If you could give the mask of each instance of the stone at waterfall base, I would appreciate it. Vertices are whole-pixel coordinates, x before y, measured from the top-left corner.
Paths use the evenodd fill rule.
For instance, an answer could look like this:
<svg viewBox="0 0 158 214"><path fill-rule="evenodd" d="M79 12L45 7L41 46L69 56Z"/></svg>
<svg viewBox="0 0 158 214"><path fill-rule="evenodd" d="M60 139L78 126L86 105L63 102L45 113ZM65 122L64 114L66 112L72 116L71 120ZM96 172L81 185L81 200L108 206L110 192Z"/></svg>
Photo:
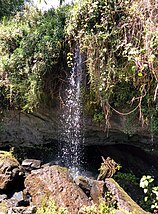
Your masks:
<svg viewBox="0 0 158 214"><path fill-rule="evenodd" d="M116 202L118 210L116 210L116 214L121 214L121 209L123 214L126 210L126 212L133 212L136 210L136 214L146 214L146 212L134 202L124 190L111 178L106 178L105 181L99 181L80 176L76 178L75 183L73 180L68 170L68 169L62 167L55 165L57 166L48 166L41 169L32 171L31 175L28 175L25 181L25 185L27 190L31 195L33 204L39 207L43 199L51 199L55 202L58 207L63 207L67 209L71 214L81 214L83 209L82 208L86 206L90 206L95 204L96 206L100 204L100 199L106 200L106 192L110 192L113 196L112 200Z"/></svg>
<svg viewBox="0 0 158 214"><path fill-rule="evenodd" d="M75 181L83 190L83 191L88 193L93 203L99 205L100 201L100 199L104 199L102 200L106 201L106 192L110 192L113 196L110 203L114 202L113 201L117 203L117 206L119 210L116 210L115 214L124 214L126 210L128 212L132 212L136 211L136 214L147 214L147 212L142 209L136 202L132 200L130 196L123 190L113 178L106 178L105 181L99 181L87 178L82 176L78 176Z"/></svg>
<svg viewBox="0 0 158 214"><path fill-rule="evenodd" d="M91 202L84 192L75 184L67 168L62 167L58 166L49 166L38 170L34 170L30 175L28 175L25 181L25 185L27 190L30 194L32 196L32 200L33 204L39 207L41 204L42 200L49 198L49 200L52 199L58 205L56 206L61 206L65 208L70 212L74 214L77 214L82 206L90 206Z"/></svg>
<svg viewBox="0 0 158 214"><path fill-rule="evenodd" d="M21 175L21 171L19 162L8 152L0 151L0 190L6 190L8 188L8 184L11 183L11 182L19 179Z"/></svg>

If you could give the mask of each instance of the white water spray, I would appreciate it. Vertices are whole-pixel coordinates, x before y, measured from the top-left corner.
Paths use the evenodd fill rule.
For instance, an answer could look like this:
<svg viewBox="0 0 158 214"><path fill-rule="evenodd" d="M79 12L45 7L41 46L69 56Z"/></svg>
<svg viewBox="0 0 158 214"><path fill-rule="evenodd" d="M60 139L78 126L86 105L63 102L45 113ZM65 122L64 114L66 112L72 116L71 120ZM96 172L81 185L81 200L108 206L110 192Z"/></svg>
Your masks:
<svg viewBox="0 0 158 214"><path fill-rule="evenodd" d="M69 85L67 89L66 90L65 105L63 111L63 113L61 119L61 128L62 132L60 134L62 139L61 148L60 147L61 152L60 156L64 165L70 169L73 174L78 175L82 167L83 157L83 152L82 148L84 140L83 133L83 127L82 108L81 95L82 73L82 58L78 46L75 50L74 59L74 65L72 69L71 76L69 79Z"/></svg>

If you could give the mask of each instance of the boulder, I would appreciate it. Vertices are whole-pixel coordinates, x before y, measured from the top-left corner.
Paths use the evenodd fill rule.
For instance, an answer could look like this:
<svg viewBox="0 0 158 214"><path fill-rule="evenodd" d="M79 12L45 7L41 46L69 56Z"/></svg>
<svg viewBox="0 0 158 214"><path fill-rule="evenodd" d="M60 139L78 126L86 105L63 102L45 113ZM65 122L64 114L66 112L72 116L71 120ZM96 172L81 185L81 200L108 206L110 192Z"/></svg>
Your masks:
<svg viewBox="0 0 158 214"><path fill-rule="evenodd" d="M135 210L137 214L144 214L148 213L144 211L137 203L133 201L129 195L119 186L117 182L116 182L111 178L106 178L105 181L100 181L87 178L82 176L78 176L76 179L76 183L82 188L84 192L88 192L89 195L94 204L98 204L100 203L100 199L102 199L107 203L107 207L108 206L112 204L115 204L119 210L117 210L117 213L125 213L126 211L132 213L133 213Z"/></svg>
<svg viewBox="0 0 158 214"><path fill-rule="evenodd" d="M16 178L15 177L19 175L20 171L20 165L19 163L13 156L10 152L0 151L0 190L3 190L7 188L8 183L12 181L12 180Z"/></svg>
<svg viewBox="0 0 158 214"><path fill-rule="evenodd" d="M93 203L98 204L100 203L100 199L103 198L104 190L104 183L103 181L99 181L95 180L82 176L78 176L75 180L76 184L83 190L88 197L90 197L93 202Z"/></svg>
<svg viewBox="0 0 158 214"><path fill-rule="evenodd" d="M31 159L26 159L21 163L23 164L21 164L24 169L28 170L39 169L41 166L41 162L42 164L41 160Z"/></svg>
<svg viewBox="0 0 158 214"><path fill-rule="evenodd" d="M142 209L137 203L133 201L129 195L122 189L114 179L110 178L106 178L105 180L105 184L108 191L111 192L114 197L114 198L117 202L117 205L119 209L122 209L128 212L135 212L135 210L137 214L146 214L147 212Z"/></svg>
<svg viewBox="0 0 158 214"><path fill-rule="evenodd" d="M90 195L92 199L95 204L99 204L100 203L100 199L104 198L104 188L105 190L104 186L104 182L100 181L93 180L90 192Z"/></svg>
<svg viewBox="0 0 158 214"><path fill-rule="evenodd" d="M9 197L8 199L7 195L3 194L4 195L0 195L0 212L2 208L3 209L5 214L11 214L15 213L20 214L31 214L35 213L36 207L30 205L30 201L25 194L25 190L22 191L16 192L15 192L11 198ZM1 214L1 211L0 213Z"/></svg>
<svg viewBox="0 0 158 214"><path fill-rule="evenodd" d="M55 165L53 166L48 166L37 170L33 170L30 175L27 176L25 180L25 186L27 190L32 197L32 201L34 205L39 206L41 205L42 200L46 199L48 198L53 200L57 205L65 208L70 212L74 214L77 214L81 207L84 206L88 206L92 205L90 200L86 195L74 182L67 168L62 167Z"/></svg>

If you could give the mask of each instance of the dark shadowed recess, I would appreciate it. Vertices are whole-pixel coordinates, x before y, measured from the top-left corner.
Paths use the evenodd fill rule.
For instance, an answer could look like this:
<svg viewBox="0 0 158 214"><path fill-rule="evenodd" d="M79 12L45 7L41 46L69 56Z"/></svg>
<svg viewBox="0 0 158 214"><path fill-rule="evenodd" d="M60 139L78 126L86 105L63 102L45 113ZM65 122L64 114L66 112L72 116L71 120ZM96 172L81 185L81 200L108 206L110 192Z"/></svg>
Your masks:
<svg viewBox="0 0 158 214"><path fill-rule="evenodd" d="M155 177L155 181L158 177L158 155L153 152L147 152L137 147L125 144L118 144L116 145L108 145L104 146L98 145L92 145L86 146L83 150L85 163L83 164L84 168L84 171L87 171L87 176L89 172L89 174L94 177L97 177L99 172L98 170L100 167L102 161L101 156L105 158L110 157L122 166L120 172L130 172L134 173L137 177L141 177L143 175L151 175ZM44 163L52 162L56 163L57 158L59 162L63 163L63 160L60 160L60 156L58 159L59 150L58 152L58 140L52 140L54 141L41 145L32 146L27 147L23 146L14 148L14 153L20 162L27 158L36 159L40 159ZM4 146L0 149L8 151L10 148L10 146Z"/></svg>
<svg viewBox="0 0 158 214"><path fill-rule="evenodd" d="M87 161L87 170L93 172L93 175L98 174L98 170L102 161L101 156L105 158L110 157L115 160L115 161L121 165L121 172L130 172L134 173L137 177L141 177L143 175L149 175L147 174L154 176L156 179L158 176L158 156L154 154L147 152L146 152L141 149L137 147L124 144L116 144L118 145L97 146L98 145L91 146L87 146L85 149L85 154Z"/></svg>

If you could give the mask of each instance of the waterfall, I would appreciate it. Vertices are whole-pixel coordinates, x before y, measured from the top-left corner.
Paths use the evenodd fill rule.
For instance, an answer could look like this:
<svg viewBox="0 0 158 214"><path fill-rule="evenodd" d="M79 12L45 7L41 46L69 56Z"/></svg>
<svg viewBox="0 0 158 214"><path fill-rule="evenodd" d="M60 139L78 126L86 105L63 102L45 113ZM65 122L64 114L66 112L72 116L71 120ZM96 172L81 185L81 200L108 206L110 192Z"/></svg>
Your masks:
<svg viewBox="0 0 158 214"><path fill-rule="evenodd" d="M82 59L79 48L77 46L75 49L73 66L69 80L69 85L65 92L64 105L63 113L61 116L61 129L60 137L62 140L62 142L60 142L60 158L62 158L62 161L65 166L69 168L72 173L76 175L78 174L82 167L83 157L83 148L82 150L84 140L83 131L83 127L82 106L81 96L82 74Z"/></svg>

